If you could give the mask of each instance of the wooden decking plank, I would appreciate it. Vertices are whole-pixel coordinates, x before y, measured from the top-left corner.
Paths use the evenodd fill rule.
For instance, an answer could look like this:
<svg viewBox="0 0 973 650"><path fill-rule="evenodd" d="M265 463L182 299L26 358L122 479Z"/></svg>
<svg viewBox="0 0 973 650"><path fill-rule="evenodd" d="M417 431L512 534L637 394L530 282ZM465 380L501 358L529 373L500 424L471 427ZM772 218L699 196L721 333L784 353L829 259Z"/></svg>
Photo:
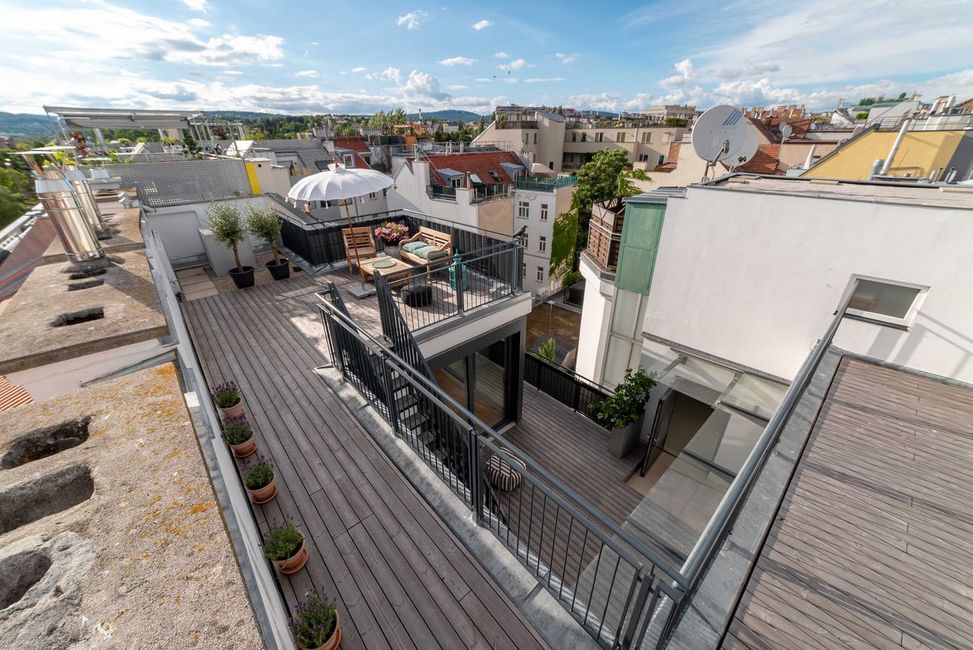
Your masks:
<svg viewBox="0 0 973 650"><path fill-rule="evenodd" d="M235 378L237 374L253 377L261 371L281 377L294 376L302 386L294 392L302 395L306 401L289 399L272 384L257 380L243 389L249 393L257 392L257 387L268 396L256 400L255 418L258 414L269 422L275 414L281 423L285 418L281 411L291 414L290 424L294 426L293 432L286 431L289 427L285 424L280 432L272 425L268 433L272 432L274 437L283 435L281 441L288 438L303 460L291 456L280 443L272 444L268 440L268 447L276 463L280 464L282 477L286 483L290 479L297 481L303 486L306 477L295 469L294 460L299 465L305 465L313 485L315 477L321 477L320 485L312 487L314 497L305 489L304 499L297 495L292 495L287 489L282 489L279 498L285 513L291 506L299 513L304 506L297 507L301 500L314 511L310 516L310 523L321 527L321 531L314 541L320 546L326 538L334 544L323 517L317 514L318 501L336 491L352 492L361 497L361 501L354 503L349 502L353 510L364 508L368 510L364 517L360 517L351 528L366 530L366 525L357 523L372 513L370 506L386 502L389 496L398 497L401 491L401 484L404 480L399 474L394 474L400 484L397 492L393 487L386 469L396 470L369 438L371 449L364 448L342 426L338 432L329 430L343 419L350 425L350 419L336 402L336 398L313 373L308 362L320 365L314 355L319 353L312 345L298 343L292 328L278 319L282 316L274 309L269 310L273 315L272 327L240 327L240 322L246 322L246 318L241 319L239 309L244 306L227 297L235 294L226 294L225 296L203 299L199 302L216 299L218 306L209 305L200 310L194 308L186 310L191 320L196 320L200 322L215 320L220 324L215 330L199 337L208 341L210 336L216 345L225 344L228 332L238 331L232 334L233 340L241 345L241 351L251 351L257 346L269 351L273 349L279 354L273 354L265 352L239 362L235 359L223 358L221 368L214 359L216 355L209 353L200 356L205 358L204 367L215 364L221 377ZM452 552L447 556L440 553L434 557L446 559L450 565L465 563L469 565L455 575L477 583L478 588L485 588L497 607L495 614L505 619L504 628L522 637L516 646L538 645L538 639L506 601L484 575L481 568L473 565L471 559L463 548L460 553ZM348 607L348 616L356 621L364 613L357 603L345 604L344 599L354 600L355 593L351 593L349 583L363 582L367 591L377 584L373 573L370 578L364 574L364 559L357 557L348 559L354 572L340 582L334 582L339 592L339 602ZM428 532L406 505L406 501L398 501L399 514L395 515L393 532L400 535L405 528L399 527L403 522L398 518L406 515L410 535L418 531ZM341 457L341 472L322 474L321 468L305 456L311 453L319 462L322 442L333 458ZM366 632L372 632L374 627L390 634L399 629L399 634L394 635L396 646L403 641L401 635L407 627L401 627L397 619L386 618L380 610L384 631L377 625L366 625ZM346 642L354 646L383 647L387 639L378 639L374 634L364 635L356 640L353 635L346 635ZM448 535L442 525L426 508L425 517L432 518L435 525L426 527L435 533L440 542L447 542L447 546L457 547L455 539ZM260 313L259 295L255 294L247 297L245 315L250 316ZM411 543L406 546L411 554L409 562L422 558L428 558L428 552L410 539ZM463 589L455 584L447 590L444 581L429 584L440 584L439 597L446 595L456 598L453 589ZM285 331L286 338L279 342L264 333L265 328L277 334ZM435 570L430 575L430 580L441 580L441 571ZM380 598L369 593L372 602L381 610ZM322 421L330 433L326 437L323 432L310 430L320 428ZM434 612L425 601L422 608L432 616ZM293 412L300 413L304 421L293 420ZM349 452L352 447L363 453L353 457ZM469 627L481 633L471 620L467 619ZM409 486L409 498L418 498ZM359 601L370 600L362 591ZM287 297L284 301L300 301L300 298ZM334 488L325 480L328 476L334 481ZM312 305L306 304L307 313L313 313ZM322 568L329 564L329 560L320 560ZM288 309L294 308L297 302L289 302ZM382 464L376 467L372 461L380 460ZM430 562L424 569L430 570L434 567ZM232 350L227 352L227 357L235 356ZM376 478L381 489L375 491ZM379 517L375 516L367 521L378 521ZM434 541L429 536L425 535L423 540ZM321 440L311 442L317 434ZM322 409L327 414L327 418L323 418ZM332 440L340 445L334 448ZM436 625L447 620L443 617ZM334 564L334 558L330 558L330 564ZM341 544L349 543L342 538ZM323 394L331 399L322 399ZM313 406L304 406L313 401ZM338 457L332 454L337 449ZM467 585L465 593L470 593ZM195 329L208 329L203 326ZM303 374L301 367L308 373ZM266 428L262 422L260 428ZM455 626L455 621L448 621ZM314 385L314 389L306 388ZM488 624L481 620L482 625ZM386 572L385 578L390 578ZM426 625L424 618L422 625Z"/></svg>

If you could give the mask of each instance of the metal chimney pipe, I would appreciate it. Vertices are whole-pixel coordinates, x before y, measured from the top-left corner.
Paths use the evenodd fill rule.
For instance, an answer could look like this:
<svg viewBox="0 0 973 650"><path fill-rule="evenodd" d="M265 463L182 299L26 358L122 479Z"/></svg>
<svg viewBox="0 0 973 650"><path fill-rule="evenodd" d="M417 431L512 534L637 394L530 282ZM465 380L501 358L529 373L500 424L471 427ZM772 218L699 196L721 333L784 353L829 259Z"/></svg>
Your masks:
<svg viewBox="0 0 973 650"><path fill-rule="evenodd" d="M94 232L85 217L70 183L57 170L45 170L35 181L35 192L54 226L57 236L61 241L70 264L75 267L89 268L107 266L109 261Z"/></svg>
<svg viewBox="0 0 973 650"><path fill-rule="evenodd" d="M78 204L86 220L96 236L106 235L107 231L105 222L84 174L74 166L66 166L63 173L65 178L76 192Z"/></svg>
<svg viewBox="0 0 973 650"><path fill-rule="evenodd" d="M808 153L804 165L804 170L810 169L813 163L815 150L817 145L810 145Z"/></svg>
<svg viewBox="0 0 973 650"><path fill-rule="evenodd" d="M909 118L904 121L900 130L879 173L882 175L888 174L893 161L894 157L897 152L906 133L909 129L912 122L911 118Z"/></svg>

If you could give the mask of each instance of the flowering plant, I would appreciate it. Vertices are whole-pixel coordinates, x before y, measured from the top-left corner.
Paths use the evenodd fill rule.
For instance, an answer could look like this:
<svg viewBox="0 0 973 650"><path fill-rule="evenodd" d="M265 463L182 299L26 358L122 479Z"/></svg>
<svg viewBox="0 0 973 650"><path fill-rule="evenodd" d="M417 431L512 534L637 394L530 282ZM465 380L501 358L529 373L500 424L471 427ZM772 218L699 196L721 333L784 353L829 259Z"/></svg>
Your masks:
<svg viewBox="0 0 973 650"><path fill-rule="evenodd" d="M291 619L290 626L291 632L301 647L314 648L324 645L334 634L337 622L337 614L335 605L324 596L314 591L308 593L305 601L299 602L294 606L294 615Z"/></svg>
<svg viewBox="0 0 973 650"><path fill-rule="evenodd" d="M241 395L237 384L233 381L228 381L214 387L211 392L212 397L218 408L229 408L234 406L240 401Z"/></svg>
<svg viewBox="0 0 973 650"><path fill-rule="evenodd" d="M224 437L228 444L233 445L242 444L251 438L253 433L245 415L237 417L225 417L223 421Z"/></svg>
<svg viewBox="0 0 973 650"><path fill-rule="evenodd" d="M253 464L246 467L243 472L243 480L246 487L252 490L258 490L270 484L274 477L274 472L273 465L268 461L263 460L257 463Z"/></svg>
<svg viewBox="0 0 973 650"><path fill-rule="evenodd" d="M395 222L390 222L386 221L381 225L375 228L374 235L387 244L396 244L400 241L408 237L409 233L408 227L403 224Z"/></svg>

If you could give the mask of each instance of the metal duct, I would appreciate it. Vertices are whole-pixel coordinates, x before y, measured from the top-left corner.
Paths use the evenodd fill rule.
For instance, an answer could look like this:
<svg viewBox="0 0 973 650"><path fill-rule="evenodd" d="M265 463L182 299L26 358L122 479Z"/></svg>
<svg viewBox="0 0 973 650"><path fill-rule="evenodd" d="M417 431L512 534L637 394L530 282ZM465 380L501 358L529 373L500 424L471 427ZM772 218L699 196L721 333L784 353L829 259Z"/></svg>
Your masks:
<svg viewBox="0 0 973 650"><path fill-rule="evenodd" d="M75 265L87 266L98 265L102 262L107 263L107 258L95 234L78 203L77 196L69 182L57 170L44 170L43 175L35 179L35 191L50 219L71 263Z"/></svg>
<svg viewBox="0 0 973 650"><path fill-rule="evenodd" d="M107 234L104 221L86 178L82 172L72 165L64 168L64 176L75 191L78 204L82 211L88 224L97 236Z"/></svg>

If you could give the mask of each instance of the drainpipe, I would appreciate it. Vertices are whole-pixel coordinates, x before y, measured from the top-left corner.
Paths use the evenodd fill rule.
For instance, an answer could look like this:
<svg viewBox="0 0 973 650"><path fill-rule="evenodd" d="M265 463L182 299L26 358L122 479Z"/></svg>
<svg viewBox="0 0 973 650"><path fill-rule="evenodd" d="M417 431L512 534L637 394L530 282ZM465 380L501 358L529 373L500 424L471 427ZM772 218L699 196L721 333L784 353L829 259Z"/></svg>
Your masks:
<svg viewBox="0 0 973 650"><path fill-rule="evenodd" d="M895 155L897 152L906 133L909 129L912 123L912 119L908 118L904 122L899 132L879 173L882 175L888 174Z"/></svg>

